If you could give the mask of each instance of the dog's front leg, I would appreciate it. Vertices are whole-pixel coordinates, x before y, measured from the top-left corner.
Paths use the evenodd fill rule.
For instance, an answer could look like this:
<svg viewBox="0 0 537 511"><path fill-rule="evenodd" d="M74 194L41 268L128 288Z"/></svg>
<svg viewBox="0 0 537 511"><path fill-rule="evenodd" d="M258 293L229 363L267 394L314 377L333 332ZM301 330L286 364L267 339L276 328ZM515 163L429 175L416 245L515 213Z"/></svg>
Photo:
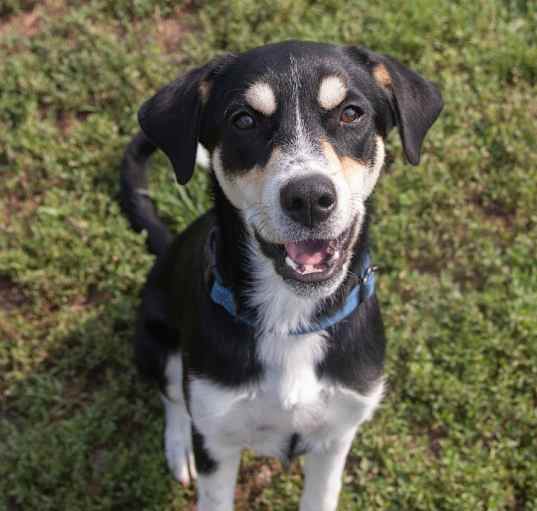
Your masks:
<svg viewBox="0 0 537 511"><path fill-rule="evenodd" d="M236 478L240 461L240 450L228 450L224 453L215 454L208 451L203 438L194 428L193 435L194 452L198 471L197 492L198 496L197 511L232 511L234 506L234 499Z"/></svg>
<svg viewBox="0 0 537 511"><path fill-rule="evenodd" d="M197 477L192 448L191 433L191 421L185 404L182 387L183 369L181 355L177 353L168 357L166 369L166 377L167 381L166 394L161 396L165 409L165 452L168 465L175 479L185 485L189 484Z"/></svg>
<svg viewBox="0 0 537 511"><path fill-rule="evenodd" d="M342 475L347 455L351 447L355 432L354 430L321 450L309 452L304 458L305 483L300 505L300 511L336 511L341 485Z"/></svg>

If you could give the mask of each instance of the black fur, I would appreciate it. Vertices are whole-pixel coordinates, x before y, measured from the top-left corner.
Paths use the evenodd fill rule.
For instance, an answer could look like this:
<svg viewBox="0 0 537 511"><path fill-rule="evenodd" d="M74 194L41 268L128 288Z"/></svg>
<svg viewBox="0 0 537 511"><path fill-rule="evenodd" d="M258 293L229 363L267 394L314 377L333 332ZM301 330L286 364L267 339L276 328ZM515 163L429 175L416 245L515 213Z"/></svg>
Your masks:
<svg viewBox="0 0 537 511"><path fill-rule="evenodd" d="M163 373L167 356L180 350L183 354L184 372L208 377L215 382L231 387L256 381L263 372L255 354L256 345L252 329L230 317L225 310L210 299L209 290L212 277L210 270L211 264L208 246L209 233L217 226L215 212L211 210L186 229L174 242L164 256L158 259L150 274L142 295L142 304L136 336L136 360L143 375L157 381L164 391ZM236 253L232 253L226 264L220 264L222 274L228 279L232 276L236 277ZM217 243L217 249L220 256L226 255L222 243Z"/></svg>
<svg viewBox="0 0 537 511"><path fill-rule="evenodd" d="M383 371L386 344L382 320L376 296L373 295L362 303L355 313L341 321L331 328L326 356L317 367L318 378L326 377L358 392L363 395L368 395L372 389L372 385L377 382L382 375Z"/></svg>
<svg viewBox="0 0 537 511"><path fill-rule="evenodd" d="M203 437L193 425L192 428L192 441L196 467L197 471L202 474L209 475L215 472L218 466L218 462L212 458L205 446Z"/></svg>
<svg viewBox="0 0 537 511"><path fill-rule="evenodd" d="M173 165L178 182L183 185L188 182L192 176L195 167L197 144L201 137L200 131L202 123L202 99L200 92L201 81L214 79L220 69L231 56L225 56L216 59L204 66L193 70L159 90L157 94L143 104L138 115L140 125L146 136L167 155Z"/></svg>
<svg viewBox="0 0 537 511"><path fill-rule="evenodd" d="M285 462L291 462L295 458L306 453L307 451L301 444L301 438L298 433L294 433L290 436L284 460Z"/></svg>
<svg viewBox="0 0 537 511"><path fill-rule="evenodd" d="M148 233L148 247L151 252L158 255L162 255L172 240L172 235L157 215L154 205L148 195L147 172L146 165L147 161L157 148L147 138L143 133L138 133L127 147L122 163L120 185L120 200L122 209L130 221L132 227L137 233L145 229Z"/></svg>

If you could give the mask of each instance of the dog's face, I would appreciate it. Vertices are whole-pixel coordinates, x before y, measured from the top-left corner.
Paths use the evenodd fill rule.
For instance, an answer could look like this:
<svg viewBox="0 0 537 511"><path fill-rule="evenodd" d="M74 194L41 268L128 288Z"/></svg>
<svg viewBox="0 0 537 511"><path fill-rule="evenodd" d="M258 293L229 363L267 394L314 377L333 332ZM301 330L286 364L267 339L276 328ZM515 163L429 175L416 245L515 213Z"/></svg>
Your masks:
<svg viewBox="0 0 537 511"><path fill-rule="evenodd" d="M442 108L440 95L432 84L393 60L362 49L313 43L287 42L261 47L240 55L222 57L164 88L140 110L140 123L147 136L170 157L180 182L185 183L192 174L198 140L210 151L215 177L231 204L238 210L258 249L272 260L275 269L291 286L302 294L312 290L333 289L343 278L365 215L365 202L375 185L384 161L384 139L393 126L398 126L407 158L417 165L423 138Z"/></svg>

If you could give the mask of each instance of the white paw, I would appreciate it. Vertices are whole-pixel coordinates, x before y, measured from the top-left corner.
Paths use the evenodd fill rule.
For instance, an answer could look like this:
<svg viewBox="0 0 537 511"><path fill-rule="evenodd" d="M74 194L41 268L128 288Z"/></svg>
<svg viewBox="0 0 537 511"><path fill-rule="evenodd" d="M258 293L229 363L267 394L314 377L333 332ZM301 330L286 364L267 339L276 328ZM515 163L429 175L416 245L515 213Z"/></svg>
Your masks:
<svg viewBox="0 0 537 511"><path fill-rule="evenodd" d="M196 479L197 475L195 465L193 452L191 444L190 431L186 433L182 432L167 432L165 438L165 450L168 466L175 479L185 486L190 485Z"/></svg>

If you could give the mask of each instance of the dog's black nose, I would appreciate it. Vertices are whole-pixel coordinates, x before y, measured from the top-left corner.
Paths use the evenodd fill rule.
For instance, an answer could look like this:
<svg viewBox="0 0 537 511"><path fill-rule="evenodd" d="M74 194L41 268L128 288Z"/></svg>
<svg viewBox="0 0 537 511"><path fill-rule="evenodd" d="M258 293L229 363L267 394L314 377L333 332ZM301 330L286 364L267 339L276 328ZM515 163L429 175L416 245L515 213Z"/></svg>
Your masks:
<svg viewBox="0 0 537 511"><path fill-rule="evenodd" d="M301 224L311 228L316 226L328 218L335 208L337 199L335 187L332 182L328 177L319 174L295 179L286 184L281 190L280 195L280 200L282 208L289 217Z"/></svg>

